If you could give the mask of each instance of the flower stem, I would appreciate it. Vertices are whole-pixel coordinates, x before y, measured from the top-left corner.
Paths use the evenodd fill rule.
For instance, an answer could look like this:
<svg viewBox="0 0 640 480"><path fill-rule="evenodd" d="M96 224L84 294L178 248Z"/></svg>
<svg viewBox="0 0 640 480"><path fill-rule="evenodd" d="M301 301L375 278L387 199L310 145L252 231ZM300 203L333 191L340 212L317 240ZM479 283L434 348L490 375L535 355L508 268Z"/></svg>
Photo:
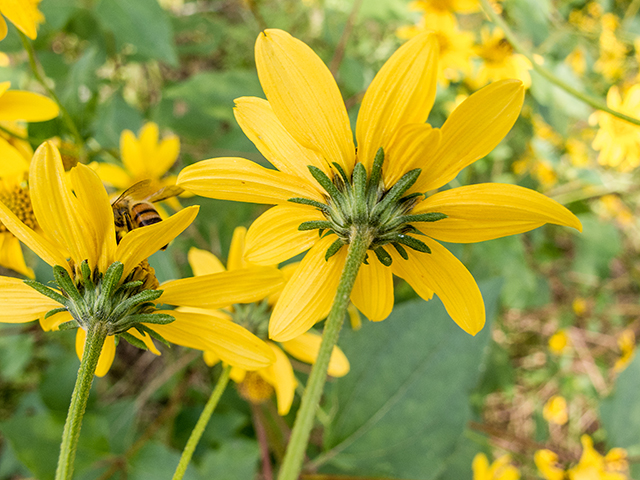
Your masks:
<svg viewBox="0 0 640 480"><path fill-rule="evenodd" d="M515 35L501 16L496 13L492 7L489 0L480 0L485 12L495 24L502 29L506 38L516 51L526 57L531 62L533 69L549 81L567 92L578 99L594 108L610 114L628 122L640 126L640 119L634 118L617 111L610 109L605 103L578 90L569 84L560 79L552 72L538 63L530 52L520 43Z"/></svg>
<svg viewBox="0 0 640 480"><path fill-rule="evenodd" d="M23 33L18 30L21 39L24 47L28 55L30 67L35 78L43 87L54 101L56 102L62 115L62 118L68 129L75 139L77 145L82 153L84 146L84 142L80 133L72 118L64 106L60 101L55 91L51 88L49 86L41 73L37 63L34 49L29 39Z"/></svg>
<svg viewBox="0 0 640 480"><path fill-rule="evenodd" d="M107 330L101 322L93 322L88 328L82 357L64 428L55 478L57 480L71 480L73 472L73 468L82 422L95 372L103 345L107 335Z"/></svg>
<svg viewBox="0 0 640 480"><path fill-rule="evenodd" d="M228 383L230 374L231 367L226 365L211 395L192 432L184 449L180 460L173 477L173 480L182 480L197 445Z"/></svg>
<svg viewBox="0 0 640 480"><path fill-rule="evenodd" d="M295 422L284 459L279 473L278 480L297 480L300 471L316 413L326 380L330 357L339 335L348 308L350 295L360 266L365 258L369 244L368 235L364 231L357 229L350 243L346 260L333 305L325 324L321 346L316 360L312 368Z"/></svg>

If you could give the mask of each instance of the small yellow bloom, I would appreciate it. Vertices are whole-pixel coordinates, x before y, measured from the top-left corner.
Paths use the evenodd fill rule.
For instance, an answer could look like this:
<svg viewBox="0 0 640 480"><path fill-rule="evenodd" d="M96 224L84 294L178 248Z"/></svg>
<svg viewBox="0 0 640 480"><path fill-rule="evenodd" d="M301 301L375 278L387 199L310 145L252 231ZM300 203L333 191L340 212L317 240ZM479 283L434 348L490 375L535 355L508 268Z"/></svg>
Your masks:
<svg viewBox="0 0 640 480"><path fill-rule="evenodd" d="M622 76L625 71L628 49L627 45L617 39L615 32L619 25L619 21L615 15L611 13L606 13L601 17L602 28L599 40L600 50L600 56L594 65L594 70L602 74L605 79L609 82L614 82Z"/></svg>
<svg viewBox="0 0 640 480"><path fill-rule="evenodd" d="M576 75L581 76L585 73L587 66L585 52L582 47L578 46L566 57L564 61L570 66Z"/></svg>
<svg viewBox="0 0 640 480"><path fill-rule="evenodd" d="M558 466L558 456L551 450L544 449L536 451L534 455L534 462L541 476L546 480L564 480L564 470Z"/></svg>
<svg viewBox="0 0 640 480"><path fill-rule="evenodd" d="M618 338L618 344L621 354L620 358L618 358L614 366L615 372L620 372L627 368L635 356L636 344L636 339L634 331L631 329L627 329L622 332Z"/></svg>
<svg viewBox="0 0 640 480"><path fill-rule="evenodd" d="M37 28L40 23L44 22L44 17L38 9L39 0L0 0L0 40L4 39L8 32L8 27L5 18L11 22L23 33L31 39L35 39L37 35Z"/></svg>
<svg viewBox="0 0 640 480"><path fill-rule="evenodd" d="M286 415L290 410L297 384L291 363L284 352L305 363L314 364L317 356L322 338L319 334L310 331L288 341L278 344L268 341L268 345L272 350L276 360L272 365L250 372L243 368L234 365L231 371L231 377L239 386L239 391L244 398L256 404L269 399L275 390L279 415ZM267 328L271 307L277 300L281 291L280 287L268 297L257 298L255 304L232 308L230 304L225 310L203 311L212 315L243 326L259 337L266 339ZM217 273L226 270L218 258L210 252L193 248L188 253L190 264L196 276ZM246 230L243 226L234 230L227 266L229 272L240 271L252 266L244 259ZM339 347L335 346L331 356L328 373L335 377L341 377L347 374L350 368L348 360ZM210 366L220 362L220 357L214 352L208 351L204 353L204 361ZM289 264L281 269L285 279L290 279L299 264Z"/></svg>
<svg viewBox="0 0 640 480"><path fill-rule="evenodd" d="M588 148L584 141L580 139L573 137L569 137L566 141L565 147L570 161L573 166L578 167L584 167L589 165L590 161Z"/></svg>
<svg viewBox="0 0 640 480"><path fill-rule="evenodd" d="M185 168L178 177L178 186L207 197L276 205L258 218L247 232L247 260L260 264L276 264L309 250L276 303L269 324L270 339L287 342L305 332L329 312L346 259L346 251L355 227L367 234L368 262L361 264L350 299L372 322L385 319L393 308L393 274L405 279L426 301L436 293L455 322L468 333L476 334L485 323L484 304L475 280L461 262L437 241L466 243L482 241L531 230L548 222L582 228L576 217L554 201L534 191L508 184L479 184L445 190L425 198L424 193L442 187L455 178L462 169L491 152L515 123L524 99L524 88L519 80L498 81L471 95L457 107L440 129L425 123L436 95L438 43L434 34L422 33L403 44L382 67L365 93L356 124L357 152L345 105L332 75L319 57L304 43L279 30L265 30L256 41L256 60L259 78L268 100L245 96L236 100L235 115L242 129L277 170L268 169L243 158L208 159ZM354 194L370 200L355 203L345 196ZM356 203L364 212L351 210Z"/></svg>
<svg viewBox="0 0 640 480"><path fill-rule="evenodd" d="M473 480L520 480L520 472L516 467L510 464L511 459L509 455L504 455L496 459L490 466L486 455L482 453L477 453L472 462L473 476Z"/></svg>
<svg viewBox="0 0 640 480"><path fill-rule="evenodd" d="M481 30L481 44L476 47L476 53L482 60L482 64L475 75L473 80L476 88L486 85L488 82L511 78L515 78L521 80L526 89L531 85L531 78L529 72L532 66L529 60L523 55L515 53L512 47L505 37L501 28L494 28L491 33L486 27Z"/></svg>
<svg viewBox="0 0 640 480"><path fill-rule="evenodd" d="M610 194L602 196L598 201L603 208L603 216L608 219L614 218L621 226L629 226L635 223L635 216L629 207L622 201L618 195Z"/></svg>
<svg viewBox="0 0 640 480"><path fill-rule="evenodd" d="M624 172L632 170L640 165L640 126L634 125L602 111L596 111L589 119L591 123L600 125L592 146L595 150L600 151L598 162L602 165L608 166ZM640 84L634 84L626 93L623 99L617 86L612 86L609 90L607 96L607 106L612 109L636 118L640 118Z"/></svg>
<svg viewBox="0 0 640 480"><path fill-rule="evenodd" d="M173 343L201 350L213 350L228 363L251 369L261 368L273 362L273 354L265 343L236 324L228 325L209 315L155 309L152 303L210 307L253 301L256 297L270 293L282 285L282 276L277 270L260 267L247 273L247 278L238 278L225 272L216 275L165 282L160 288L146 259L188 227L197 214L198 207L190 207L161 222L133 230L117 245L113 212L105 189L93 170L80 164L65 173L59 152L52 144L44 143L36 152L29 168L29 182L33 212L43 234L36 231L14 214L9 207L0 202L0 220L8 230L54 268L59 291L34 282L27 284L15 278L0 277L0 323L23 323L39 319L44 330L56 330L62 324L79 326L76 343L78 354L82 354L87 322L100 318L108 332L96 372L100 377L108 371L115 353L115 336L119 335L139 346L143 346L158 354L150 335L156 334ZM144 303L135 301L141 294L150 299ZM168 311L175 321L166 324Z"/></svg>
<svg viewBox="0 0 640 480"><path fill-rule="evenodd" d="M553 353L557 355L561 355L566 351L569 346L569 338L565 330L560 330L550 337L548 343L549 350Z"/></svg>
<svg viewBox="0 0 640 480"><path fill-rule="evenodd" d="M579 296L575 298L574 299L572 303L572 309L575 314L575 315L580 316L584 315L587 311L588 309L588 304L585 298Z"/></svg>
<svg viewBox="0 0 640 480"><path fill-rule="evenodd" d="M435 19L435 21L446 21L455 20L455 13L468 14L478 12L482 9L479 0L416 0L410 4L410 9L424 12L424 15ZM493 4L495 10L500 8L497 4Z"/></svg>
<svg viewBox="0 0 640 480"><path fill-rule="evenodd" d="M568 420L567 403L564 397L556 395L550 398L545 404L543 408L543 417L547 422L559 425L564 425Z"/></svg>

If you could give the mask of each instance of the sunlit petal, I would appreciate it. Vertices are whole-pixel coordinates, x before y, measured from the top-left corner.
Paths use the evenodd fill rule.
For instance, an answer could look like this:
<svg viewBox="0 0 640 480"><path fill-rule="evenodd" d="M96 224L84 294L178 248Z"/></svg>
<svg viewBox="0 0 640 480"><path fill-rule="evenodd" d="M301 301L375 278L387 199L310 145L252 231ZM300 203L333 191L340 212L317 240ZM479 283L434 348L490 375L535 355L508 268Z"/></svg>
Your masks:
<svg viewBox="0 0 640 480"><path fill-rule="evenodd" d="M328 163L338 162L346 172L351 172L355 161L355 150L348 115L339 90L332 75L326 66L310 47L282 30L269 29L262 32L257 39L255 48L256 64L261 84L273 111L287 131L304 147L320 152Z"/></svg>
<svg viewBox="0 0 640 480"><path fill-rule="evenodd" d="M40 316L53 309L62 307L62 305L43 295L27 285L21 280L16 278L0 276L0 311L0 322L5 323L23 323L37 320Z"/></svg>
<svg viewBox="0 0 640 480"><path fill-rule="evenodd" d="M21 249L19 240L13 235L7 232L7 233L0 234L0 266L13 270L16 272L33 279L34 277L34 273L32 269L26 265L23 253Z"/></svg>
<svg viewBox="0 0 640 480"><path fill-rule="evenodd" d="M121 167L116 165L104 162L93 162L88 166L95 171L103 182L120 190L123 190L131 186L134 182L128 173Z"/></svg>
<svg viewBox="0 0 640 480"><path fill-rule="evenodd" d="M147 169L152 177L162 177L175 163L178 157L180 150L180 138L174 135L169 135L164 138L157 147L155 157L147 159Z"/></svg>
<svg viewBox="0 0 640 480"><path fill-rule="evenodd" d="M194 275L196 276L222 272L226 270L221 261L212 253L208 251L199 249L192 247L188 253L188 260Z"/></svg>
<svg viewBox="0 0 640 480"><path fill-rule="evenodd" d="M0 177L5 177L22 173L28 171L29 167L29 163L25 157L12 145L7 140L0 136L0 158L2 158L2 162L0 162Z"/></svg>
<svg viewBox="0 0 640 480"><path fill-rule="evenodd" d="M429 124L409 124L400 128L390 142L387 150L385 150L384 175L385 186L393 186L403 175L411 170L418 168L422 169L421 176L429 176L430 172L424 163L437 152L441 137L441 130L432 128Z"/></svg>
<svg viewBox="0 0 640 480"><path fill-rule="evenodd" d="M314 364L317 358L322 340L322 336L312 331L309 331L291 340L281 343L284 350L297 359L309 364ZM339 347L334 346L330 359L328 371L329 375L336 377L341 377L347 374L351 368L348 359Z"/></svg>
<svg viewBox="0 0 640 480"><path fill-rule="evenodd" d="M392 272L391 268L383 266L371 251L369 254L368 264L361 264L356 279L351 295L351 300L360 311L371 321L381 321L388 317L393 307L394 301Z"/></svg>
<svg viewBox="0 0 640 480"><path fill-rule="evenodd" d="M44 21L44 17L38 9L38 2L21 0L0 0L0 12L8 19L23 33L32 40L36 39L37 35L37 25Z"/></svg>
<svg viewBox="0 0 640 480"><path fill-rule="evenodd" d="M5 121L18 121L37 122L49 120L57 117L59 113L59 107L54 101L42 95L31 92L18 90L9 90L0 96L0 120Z"/></svg>
<svg viewBox="0 0 640 480"><path fill-rule="evenodd" d="M121 132L120 141L120 149L122 161L126 170L135 178L142 178L145 174L145 167L142 161L142 151L140 143L133 132L129 130L125 130Z"/></svg>
<svg viewBox="0 0 640 480"><path fill-rule="evenodd" d="M227 262L228 271L235 270L248 267L247 263L244 258L245 245L245 241L247 230L245 227L236 227L234 230L229 250Z"/></svg>

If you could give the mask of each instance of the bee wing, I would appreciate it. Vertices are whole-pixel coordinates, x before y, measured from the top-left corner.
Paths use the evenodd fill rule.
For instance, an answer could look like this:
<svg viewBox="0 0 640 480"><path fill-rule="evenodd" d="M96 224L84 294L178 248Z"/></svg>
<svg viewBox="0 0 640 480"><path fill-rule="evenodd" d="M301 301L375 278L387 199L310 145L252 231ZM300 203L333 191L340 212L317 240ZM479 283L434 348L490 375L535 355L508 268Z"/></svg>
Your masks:
<svg viewBox="0 0 640 480"><path fill-rule="evenodd" d="M144 200L148 201L152 203L158 202L179 195L184 192L183 188L176 185L170 185L162 188L161 189L145 198Z"/></svg>
<svg viewBox="0 0 640 480"><path fill-rule="evenodd" d="M147 179L136 183L127 189L117 198L111 203L112 206L116 206L125 199L142 200L154 194L154 192L151 186L151 180Z"/></svg>

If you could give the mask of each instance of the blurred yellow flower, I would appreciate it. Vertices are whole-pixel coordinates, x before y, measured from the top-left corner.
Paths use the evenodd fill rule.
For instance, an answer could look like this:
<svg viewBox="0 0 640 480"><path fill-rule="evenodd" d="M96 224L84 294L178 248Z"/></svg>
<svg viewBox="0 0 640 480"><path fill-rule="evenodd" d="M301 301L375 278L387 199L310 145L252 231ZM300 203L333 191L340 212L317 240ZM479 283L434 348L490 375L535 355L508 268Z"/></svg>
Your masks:
<svg viewBox="0 0 640 480"><path fill-rule="evenodd" d="M244 398L257 404L269 399L275 390L279 415L285 415L289 412L294 396L297 383L291 363L284 352L305 363L313 364L317 356L322 338L319 334L309 331L291 340L278 344L270 341L266 342L275 355L275 364L251 372L235 365L231 371L231 377L239 386L239 391ZM203 312L242 326L261 338L267 339L267 326L272 306L278 299L282 286L268 297L257 298L253 304L233 307L229 304L226 309L208 310ZM188 255L189 262L196 277L225 271L224 266L214 254L200 249L192 248ZM238 272L253 266L244 260L246 231L245 227L236 227L232 240L227 265L228 272ZM328 373L335 377L341 377L347 374L350 368L348 360L339 347L335 346L331 356ZM219 355L212 351L203 353L206 364L212 366L220 361ZM280 269L286 281L291 278L298 264L290 264ZM197 311L201 310L183 308L179 310Z"/></svg>
<svg viewBox="0 0 640 480"><path fill-rule="evenodd" d="M576 316L581 316L583 315L587 312L588 304L585 298L578 296L577 295L572 302L572 309Z"/></svg>
<svg viewBox="0 0 640 480"><path fill-rule="evenodd" d="M473 480L520 480L520 473L518 469L510 463L511 459L509 455L503 455L497 459L490 465L485 453L479 453L474 457L472 465L473 475Z"/></svg>
<svg viewBox="0 0 640 480"><path fill-rule="evenodd" d="M564 60L572 69L576 75L581 76L585 73L587 66L585 51L581 46L577 46Z"/></svg>
<svg viewBox="0 0 640 480"><path fill-rule="evenodd" d="M608 219L614 218L621 226L629 226L635 223L635 216L629 207L622 201L618 195L613 194L609 194L601 197L599 201L604 210L603 216Z"/></svg>
<svg viewBox="0 0 640 480"><path fill-rule="evenodd" d="M550 397L543 407L543 417L547 422L559 425L564 425L568 420L567 403L564 397L557 395Z"/></svg>
<svg viewBox="0 0 640 480"><path fill-rule="evenodd" d="M591 116L589 120L591 124L598 124L599 128L592 145L595 150L599 151L598 162L602 165L608 166L624 172L632 170L640 165L640 126L632 124L602 111L596 111ZM607 96L607 106L612 109L636 118L640 118L640 84L634 84L626 93L623 99L617 86L612 86L609 90Z"/></svg>
<svg viewBox="0 0 640 480"><path fill-rule="evenodd" d="M527 89L531 84L531 78L529 72L532 66L529 60L523 55L514 52L513 48L506 39L501 28L495 28L490 32L486 26L481 31L481 44L476 46L476 54L483 60L473 79L474 86L478 88L492 81L510 78L516 78L522 81Z"/></svg>
<svg viewBox="0 0 640 480"><path fill-rule="evenodd" d="M39 0L0 0L0 40L4 39L8 32L8 27L5 18L15 25L18 29L28 37L32 39L36 39L38 25L44 21L44 17L38 9Z"/></svg>
<svg viewBox="0 0 640 480"><path fill-rule="evenodd" d="M635 356L636 344L636 339L634 331L631 329L625 329L619 336L617 341L621 354L620 358L618 358L614 366L615 372L620 372L627 368Z"/></svg>
<svg viewBox="0 0 640 480"><path fill-rule="evenodd" d="M557 355L561 355L566 351L570 344L568 335L565 330L560 330L549 338L548 344L549 350L553 353Z"/></svg>
<svg viewBox="0 0 640 480"><path fill-rule="evenodd" d="M558 456L553 451L546 449L536 451L534 455L534 462L541 476L546 480L564 480L565 478L563 469L558 466Z"/></svg>
<svg viewBox="0 0 640 480"><path fill-rule="evenodd" d="M629 49L626 44L617 39L615 32L619 25L619 21L615 15L611 13L606 13L601 17L602 30L599 38L600 56L594 65L594 70L602 75L609 82L613 82L620 78L625 71L627 54Z"/></svg>
<svg viewBox="0 0 640 480"><path fill-rule="evenodd" d="M589 150L587 144L580 139L572 136L566 140L565 148L570 161L573 166L578 167L584 167L588 165L590 160L589 155Z"/></svg>

